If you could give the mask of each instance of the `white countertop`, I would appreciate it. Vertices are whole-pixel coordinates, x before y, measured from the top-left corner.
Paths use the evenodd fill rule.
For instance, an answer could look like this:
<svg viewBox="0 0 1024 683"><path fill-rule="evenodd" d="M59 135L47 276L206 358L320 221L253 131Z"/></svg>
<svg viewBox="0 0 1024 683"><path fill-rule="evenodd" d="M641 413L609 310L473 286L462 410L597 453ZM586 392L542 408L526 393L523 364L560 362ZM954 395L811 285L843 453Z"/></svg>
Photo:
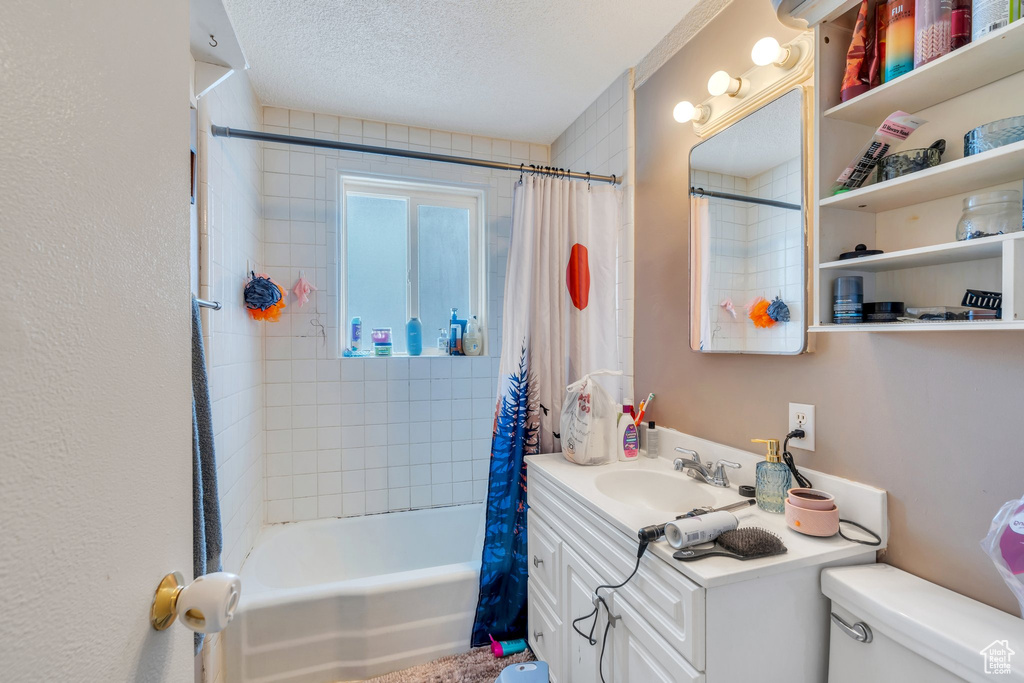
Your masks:
<svg viewBox="0 0 1024 683"><path fill-rule="evenodd" d="M834 494L840 509L861 514L844 514L882 535L884 545L875 547L854 543L837 536L826 538L810 537L791 530L785 524L784 515L765 512L754 505L735 512L741 528L755 526L770 530L782 539L789 552L773 557L744 561L723 557L713 557L686 562L672 558L674 550L664 540L651 544L646 553L656 555L698 584L707 588L780 573L814 565L826 565L856 558L860 562L873 561L875 551L885 547L886 534L885 525L885 491L806 470L817 486ZM654 470L679 479L679 508L674 514L683 514L698 505L710 504L717 507L745 499L736 492L738 484L751 483L756 455L718 445L720 450L727 449L731 458L745 459L744 470L750 470L727 488L712 486L673 470L672 459L639 457L635 462L619 462L602 466L579 466L565 460L561 453L530 456L526 458L531 477L539 477L563 491L634 541L638 530L644 526L668 522L675 516L671 512L617 500L600 491L595 480L605 473L635 469ZM698 440L675 432L679 444L691 447L700 445Z"/></svg>

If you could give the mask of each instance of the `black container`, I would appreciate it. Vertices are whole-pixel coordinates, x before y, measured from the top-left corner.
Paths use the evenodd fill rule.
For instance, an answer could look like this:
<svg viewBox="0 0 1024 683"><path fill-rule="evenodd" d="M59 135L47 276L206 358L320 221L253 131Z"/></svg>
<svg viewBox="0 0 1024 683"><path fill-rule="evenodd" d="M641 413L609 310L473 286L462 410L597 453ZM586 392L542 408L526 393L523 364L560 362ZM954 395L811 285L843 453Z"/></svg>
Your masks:
<svg viewBox="0 0 1024 683"><path fill-rule="evenodd" d="M905 312L905 307L903 302L871 302L863 304L863 316L865 321L870 322L896 322Z"/></svg>
<svg viewBox="0 0 1024 683"><path fill-rule="evenodd" d="M842 276L836 278L833 284L834 301L833 306L833 324L855 324L863 322L863 276Z"/></svg>

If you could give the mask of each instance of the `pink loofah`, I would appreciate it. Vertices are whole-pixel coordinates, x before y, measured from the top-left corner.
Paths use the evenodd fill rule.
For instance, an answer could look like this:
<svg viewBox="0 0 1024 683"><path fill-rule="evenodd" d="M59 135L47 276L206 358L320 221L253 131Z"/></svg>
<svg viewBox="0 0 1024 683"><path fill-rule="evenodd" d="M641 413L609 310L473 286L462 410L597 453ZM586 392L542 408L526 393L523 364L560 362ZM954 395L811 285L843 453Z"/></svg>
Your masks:
<svg viewBox="0 0 1024 683"><path fill-rule="evenodd" d="M302 307L304 303L308 302L309 294L313 291L317 291L317 289L308 282L304 277L300 277L293 290L293 292L297 298L299 307Z"/></svg>

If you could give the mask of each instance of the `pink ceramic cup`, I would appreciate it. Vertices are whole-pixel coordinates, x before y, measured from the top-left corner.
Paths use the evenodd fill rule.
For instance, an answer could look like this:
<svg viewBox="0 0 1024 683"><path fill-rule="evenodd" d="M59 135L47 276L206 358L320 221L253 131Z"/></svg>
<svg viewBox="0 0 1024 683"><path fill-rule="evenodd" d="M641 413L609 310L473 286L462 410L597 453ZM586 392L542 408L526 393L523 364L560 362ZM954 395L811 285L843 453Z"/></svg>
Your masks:
<svg viewBox="0 0 1024 683"><path fill-rule="evenodd" d="M835 501L833 495L820 490L809 488L791 488L788 492L788 498L791 505L804 509L825 511L830 510L835 507Z"/></svg>

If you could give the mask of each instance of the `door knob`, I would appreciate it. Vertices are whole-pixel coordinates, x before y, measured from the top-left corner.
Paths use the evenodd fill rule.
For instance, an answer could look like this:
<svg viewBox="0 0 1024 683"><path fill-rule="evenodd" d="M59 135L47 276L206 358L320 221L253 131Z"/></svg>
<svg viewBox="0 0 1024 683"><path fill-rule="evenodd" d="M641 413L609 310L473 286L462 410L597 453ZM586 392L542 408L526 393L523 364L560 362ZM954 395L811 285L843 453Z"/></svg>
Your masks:
<svg viewBox="0 0 1024 683"><path fill-rule="evenodd" d="M188 585L184 585L181 572L173 572L163 577L155 593L151 609L151 622L154 630L163 631L172 624L177 616L181 616L182 623L191 630L201 633L215 633L224 629L233 617L240 597L241 581L237 575L226 572L215 572L198 577Z"/></svg>

